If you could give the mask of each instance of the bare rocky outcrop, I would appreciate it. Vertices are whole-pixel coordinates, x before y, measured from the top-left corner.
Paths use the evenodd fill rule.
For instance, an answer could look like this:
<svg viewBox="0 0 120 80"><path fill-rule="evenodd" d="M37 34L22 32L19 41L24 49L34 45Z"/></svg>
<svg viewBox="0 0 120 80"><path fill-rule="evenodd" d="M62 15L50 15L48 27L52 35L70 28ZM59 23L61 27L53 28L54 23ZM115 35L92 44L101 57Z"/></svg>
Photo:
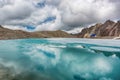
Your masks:
<svg viewBox="0 0 120 80"><path fill-rule="evenodd" d="M96 37L100 38L103 37L116 37L120 35L120 21L116 22L110 21L112 20L107 20L106 22L102 24L103 23L99 23L95 25L88 28L84 28L81 32L81 33L75 35L78 37L85 38L89 38L91 34L96 34Z"/></svg>

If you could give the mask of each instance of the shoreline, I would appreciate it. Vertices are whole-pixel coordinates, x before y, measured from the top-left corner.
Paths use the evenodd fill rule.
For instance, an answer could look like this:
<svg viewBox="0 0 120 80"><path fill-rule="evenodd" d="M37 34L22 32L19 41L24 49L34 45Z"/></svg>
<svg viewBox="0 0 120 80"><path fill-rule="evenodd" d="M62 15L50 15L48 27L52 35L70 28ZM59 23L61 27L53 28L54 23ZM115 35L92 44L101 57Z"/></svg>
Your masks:
<svg viewBox="0 0 120 80"><path fill-rule="evenodd" d="M58 39L56 38L60 39L58 38L64 38L62 39L66 38L70 39L68 38L72 39L70 38L81 39L113 39L117 37L115 36L107 36L105 37L101 37L89 38L84 38L72 37L47 37L49 38L42 37L38 38L40 37L36 37L24 38L0 38L0 40L11 40L24 39L50 39L54 38ZM118 40L119 40L119 39L118 38Z"/></svg>

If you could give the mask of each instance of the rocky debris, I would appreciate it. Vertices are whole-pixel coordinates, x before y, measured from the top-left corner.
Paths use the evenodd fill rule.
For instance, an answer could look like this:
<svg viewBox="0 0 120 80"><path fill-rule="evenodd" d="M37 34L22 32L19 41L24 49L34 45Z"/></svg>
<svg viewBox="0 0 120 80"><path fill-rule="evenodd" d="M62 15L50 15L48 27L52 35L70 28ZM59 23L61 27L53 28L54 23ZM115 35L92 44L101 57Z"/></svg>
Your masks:
<svg viewBox="0 0 120 80"><path fill-rule="evenodd" d="M90 38L91 36L91 34L96 34L96 37L100 38L101 37L116 37L120 35L120 21L116 22L110 21L112 20L107 20L106 22L102 24L103 23L99 23L95 25L88 28L84 28L79 34L76 34L77 37L86 38Z"/></svg>

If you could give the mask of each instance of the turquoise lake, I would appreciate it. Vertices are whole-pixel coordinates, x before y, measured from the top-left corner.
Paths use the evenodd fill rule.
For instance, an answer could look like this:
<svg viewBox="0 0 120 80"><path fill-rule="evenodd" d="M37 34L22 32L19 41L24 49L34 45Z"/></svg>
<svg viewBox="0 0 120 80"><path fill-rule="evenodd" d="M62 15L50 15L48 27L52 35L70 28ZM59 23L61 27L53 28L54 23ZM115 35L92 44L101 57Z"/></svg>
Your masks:
<svg viewBox="0 0 120 80"><path fill-rule="evenodd" d="M100 39L89 39L63 38L54 38L48 39L44 38L42 39L28 39L8 40L0 40L0 66L7 68L11 71L10 75L14 75L15 79L12 80L120 80L120 40Z"/></svg>

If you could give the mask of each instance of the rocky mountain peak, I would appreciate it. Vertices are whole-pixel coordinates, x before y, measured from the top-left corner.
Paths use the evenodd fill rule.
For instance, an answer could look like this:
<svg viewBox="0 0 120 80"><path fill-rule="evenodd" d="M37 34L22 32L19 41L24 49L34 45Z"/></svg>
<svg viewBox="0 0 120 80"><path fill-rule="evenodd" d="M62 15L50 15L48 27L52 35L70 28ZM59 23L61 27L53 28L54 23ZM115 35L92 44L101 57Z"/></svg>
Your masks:
<svg viewBox="0 0 120 80"><path fill-rule="evenodd" d="M115 22L111 20L107 20L104 24L110 24L110 25L115 23Z"/></svg>
<svg viewBox="0 0 120 80"><path fill-rule="evenodd" d="M0 28L4 28L1 26L0 24Z"/></svg>
<svg viewBox="0 0 120 80"><path fill-rule="evenodd" d="M101 24L95 24L95 25L88 28L83 29L81 32L82 33L77 34L78 37L87 37L91 37L92 34L95 34L97 38L98 37L102 37L109 36L115 36L113 37L118 36L120 35L120 21L116 22L109 20L108 19L105 23ZM86 35L87 35L88 36L86 36Z"/></svg>
<svg viewBox="0 0 120 80"><path fill-rule="evenodd" d="M120 24L120 20L116 22L118 23L119 24Z"/></svg>

